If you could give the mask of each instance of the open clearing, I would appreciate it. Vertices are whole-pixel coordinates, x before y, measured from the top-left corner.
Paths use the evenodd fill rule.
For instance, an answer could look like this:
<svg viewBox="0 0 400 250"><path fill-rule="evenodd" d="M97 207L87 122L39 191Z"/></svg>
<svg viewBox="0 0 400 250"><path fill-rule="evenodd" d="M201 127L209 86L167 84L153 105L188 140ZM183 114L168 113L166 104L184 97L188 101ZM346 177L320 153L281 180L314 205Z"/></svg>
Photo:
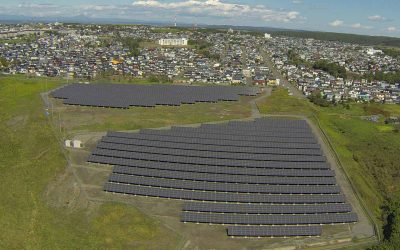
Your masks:
<svg viewBox="0 0 400 250"><path fill-rule="evenodd" d="M2 156L0 162L1 173L0 178L1 199L0 208L0 249L79 249L83 247L89 249L122 248L151 249L158 249L161 243L164 249L174 249L179 240L179 236L175 233L161 225L157 220L148 217L134 207L122 204L98 202L88 200L69 170L65 168L67 164L59 143L52 130L44 114L43 103L39 93L46 89L45 79L28 79L20 77L0 77L0 136ZM47 88L54 88L59 85L59 81L47 80Z"/></svg>
<svg viewBox="0 0 400 250"><path fill-rule="evenodd" d="M67 139L80 139L84 144L86 148L78 150L74 149L69 150L72 169L90 201L105 202L109 201L130 204L149 216L156 219L168 228L178 233L181 238L178 248L191 249L198 247L200 249L207 249L215 247L218 241L218 249L235 249L246 248L250 249L273 248L283 246L294 247L327 247L333 244L351 244L368 239L373 235L373 231L360 207L354 207L361 216L363 222L351 225L324 226L323 235L317 238L284 239L280 238L245 239L241 238L233 239L226 236L225 227L216 225L212 226L179 222L179 213L183 202L171 200L110 194L102 191L103 186L112 170L111 166L91 164L86 163L86 159L100 138L108 130L131 131L148 127L165 127L186 124L190 126L195 123L212 122L220 122L233 119L242 119L251 116L254 107L254 101L267 103L269 98L262 98L242 97L239 102L228 102L228 103L184 105L180 107L170 107L158 106L154 108L142 108L134 107L127 110L65 106L58 100L51 99L52 103L53 120L57 127L61 124L60 128ZM301 115L302 111L296 112L300 105L309 105L305 100L287 100L294 102L287 111L293 111L295 115ZM351 197L351 192L347 186L346 196ZM345 177L340 177L340 183L346 182ZM354 197L349 202L358 203ZM263 112L263 106L258 108ZM277 104L274 109L280 109Z"/></svg>
<svg viewBox="0 0 400 250"><path fill-rule="evenodd" d="M0 179L2 190L9 190L1 194L3 201L0 206L0 248L78 248L84 245L86 249L117 248L159 249L160 244L165 249L205 249L214 248L217 241L219 249L239 249L244 247L248 249L273 248L284 246L327 248L336 244L350 245L362 241L356 238L351 242L351 226L325 226L321 238L277 239L231 239L227 237L223 227L179 223L180 202L169 200L108 194L101 191L102 187L112 167L86 164L87 156L97 140L108 130L134 130L147 127L159 127L246 118L252 114L251 97L243 97L239 102L228 103L184 105L180 107L133 108L126 110L65 106L54 99L49 107L49 118L54 126L49 126L39 93L61 85L60 81L39 79L28 79L20 77L0 77L1 138L4 155L0 160L2 171ZM331 140L353 183L377 219L380 215L380 204L386 190L391 190L390 195L399 195L398 178L391 176L397 164L383 173L369 163L379 160L389 163L395 163L393 158L398 152L399 135L385 129L377 129L378 125L358 118L368 112L355 103L349 110L339 107L334 107L323 110L308 102L290 97L283 90L277 89L271 97L256 102L262 114L275 114L309 116L313 122L316 114L322 127ZM84 149L63 151L54 133L60 138L81 139L85 145ZM369 145L377 149L388 140L392 151L379 150L374 156L367 157ZM400 113L395 106L387 106L390 113ZM389 178L379 182L378 174Z"/></svg>

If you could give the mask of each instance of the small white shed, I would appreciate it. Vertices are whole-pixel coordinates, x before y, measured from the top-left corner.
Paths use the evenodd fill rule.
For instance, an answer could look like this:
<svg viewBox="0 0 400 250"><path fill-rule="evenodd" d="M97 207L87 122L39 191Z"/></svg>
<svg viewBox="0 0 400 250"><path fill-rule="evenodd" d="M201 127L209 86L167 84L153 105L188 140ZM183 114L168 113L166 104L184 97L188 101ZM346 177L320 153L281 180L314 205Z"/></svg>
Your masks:
<svg viewBox="0 0 400 250"><path fill-rule="evenodd" d="M65 146L68 148L83 148L83 145L81 141L79 140L65 140Z"/></svg>

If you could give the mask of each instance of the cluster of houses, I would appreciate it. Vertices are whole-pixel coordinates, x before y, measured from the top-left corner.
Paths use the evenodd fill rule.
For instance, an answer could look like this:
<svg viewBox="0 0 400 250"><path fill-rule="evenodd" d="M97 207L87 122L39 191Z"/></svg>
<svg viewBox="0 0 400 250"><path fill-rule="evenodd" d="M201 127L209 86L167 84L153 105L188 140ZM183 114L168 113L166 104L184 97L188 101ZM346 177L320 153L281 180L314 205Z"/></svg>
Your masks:
<svg viewBox="0 0 400 250"><path fill-rule="evenodd" d="M174 81L199 82L226 84L240 84L265 83L269 72L256 54L256 48L250 40L252 36L229 33L206 33L195 31L169 32L159 32L157 27L146 26L68 25L58 24L45 26L46 30L53 32L36 33L34 38L29 41L23 40L16 42L17 36L9 36L0 46L0 58L7 62L7 65L0 65L0 70L5 74L27 74L39 76L60 77L89 80L99 77L111 75L124 75L134 77L145 77L153 75L163 75ZM121 41L125 38L143 40L147 45L139 47L138 53L133 55L130 48ZM189 40L201 41L207 46L199 49L187 44ZM39 29L34 24L30 27L23 26L23 28ZM251 42L253 46L245 46Z"/></svg>
<svg viewBox="0 0 400 250"><path fill-rule="evenodd" d="M364 75L379 71L387 73L400 71L400 64L399 60L383 53L383 51L371 48L371 47L334 41L322 41L311 39L306 39L282 37L277 37L268 40L265 47L270 53L276 66L288 80L297 86L306 95L310 95L317 90L329 101L335 101L351 99L362 101L372 101L390 103L400 103L400 83L388 83L384 81L368 81ZM325 60L343 67L349 72L360 77L356 80L335 77L322 70L315 69L310 65L320 60ZM308 62L304 63L293 62L289 56L289 51L294 52L301 62Z"/></svg>
<svg viewBox="0 0 400 250"><path fill-rule="evenodd" d="M178 29L139 25L95 25L61 24L50 24L0 25L0 32L3 36L0 46L0 71L4 74L28 74L40 76L54 76L88 80L111 75L119 75L142 78L154 75L168 77L171 81L182 82L200 82L222 84L239 84L272 85L279 83L268 67L267 58L272 58L272 62L282 75L299 88L306 96L318 90L327 100L334 101L352 99L368 101L372 100L387 103L400 103L399 95L400 83L389 83L382 81L369 81L365 79L353 80L335 77L322 70L314 69L311 65L320 60L337 64L353 74L361 76L375 72L400 72L400 61L386 54L383 51L366 46L335 41L324 41L309 39L282 37L272 37L268 34L259 35L230 30L218 30L210 32L199 29ZM131 47L124 42L127 38L139 41L140 45L134 54ZM289 51L299 58L295 64L289 56ZM24 32L29 32L30 39L20 39Z"/></svg>

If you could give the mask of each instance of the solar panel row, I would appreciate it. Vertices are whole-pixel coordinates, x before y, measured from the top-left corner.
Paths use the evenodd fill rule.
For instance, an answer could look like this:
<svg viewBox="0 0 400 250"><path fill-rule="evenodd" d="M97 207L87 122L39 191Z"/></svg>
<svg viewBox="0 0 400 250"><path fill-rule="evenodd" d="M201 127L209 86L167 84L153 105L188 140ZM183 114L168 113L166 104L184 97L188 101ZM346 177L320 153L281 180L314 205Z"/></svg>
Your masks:
<svg viewBox="0 0 400 250"><path fill-rule="evenodd" d="M296 168L302 168L325 169L330 167L324 162L290 162L268 161L270 162L262 161L242 160L226 159L208 158L188 157L184 156L164 155L145 153L130 152L126 154L124 152L120 152L111 150L106 150L96 149L96 151L91 153L95 156L104 156L113 158L145 160L175 163L181 163L201 165L222 166L242 167L257 168L287 168L291 169ZM93 160L92 156L89 160L91 162L97 162L95 158ZM104 162L98 162L99 163L106 163Z"/></svg>
<svg viewBox="0 0 400 250"><path fill-rule="evenodd" d="M223 203L201 202L185 202L182 209L184 211L202 212L217 213L225 213L248 214L309 214L332 213L347 213L353 211L350 205L345 203L333 204L323 204L301 205L302 204L292 205L260 204L229 204Z"/></svg>
<svg viewBox="0 0 400 250"><path fill-rule="evenodd" d="M289 134L301 134L303 133L308 134L313 132L307 125L303 126L297 126L299 125L291 126L287 126L287 124L271 124L266 121L269 121L265 118L263 122L264 126L259 126L260 122L256 123L255 121L251 122L246 122L240 121L240 123L236 122L230 122L222 124L202 124L199 128L206 131L215 131L236 132L234 131L244 132L249 131L261 133L278 132L282 133L285 132Z"/></svg>
<svg viewBox="0 0 400 250"><path fill-rule="evenodd" d="M217 166L199 165L179 163L160 162L130 159L126 159L100 156L91 156L88 160L89 162L106 164L146 168L153 169L158 169L178 171L202 173L214 173L238 175L253 176L286 176L309 177L334 177L334 171L327 169L297 169L263 168L247 168L233 167Z"/></svg>
<svg viewBox="0 0 400 250"><path fill-rule="evenodd" d="M329 165L325 163L317 162L269 162L253 161L235 160L213 159L199 159L184 157L176 156L174 157L158 155L146 154L137 154L131 153L131 157L137 157L134 159L130 159L118 158L112 155L108 156L95 155L93 154L88 158L88 162L113 165L134 166L132 162L139 160L154 162L174 163L183 164L189 164L201 166L217 166L238 167L249 168L272 169L329 169Z"/></svg>
<svg viewBox="0 0 400 250"><path fill-rule="evenodd" d="M142 176L146 176L163 178L187 180L202 181L212 182L231 183L261 184L268 184L273 185L277 184L286 185L335 185L336 181L334 177L299 177L265 176L257 176L235 175L208 173L185 172L177 171L155 169L141 168L137 167L115 166L113 170L114 173Z"/></svg>
<svg viewBox="0 0 400 250"><path fill-rule="evenodd" d="M255 193L278 194L336 194L340 193L340 189L336 186L309 186L287 185L282 186L280 185L258 185L244 184L222 183L218 183L202 181L197 181L173 179L169 179L165 177L160 177L129 175L113 173L109 178L109 182L132 184L157 187L180 189L193 190L216 191L222 192L245 193Z"/></svg>
<svg viewBox="0 0 400 250"><path fill-rule="evenodd" d="M318 144L310 143L309 144L303 143L279 142L280 141L272 142L266 142L244 141L238 141L215 139L190 138L160 135L148 135L137 133L108 132L107 137L110 138L122 138L127 141L135 139L138 140L154 141L159 142L170 142L190 144L215 145L237 147L265 148L283 148L306 149L320 149L320 146Z"/></svg>
<svg viewBox="0 0 400 250"><path fill-rule="evenodd" d="M224 152L206 151L182 149L168 148L145 146L131 145L99 143L98 148L92 153L99 155L107 154L110 150L115 152L115 157L127 158L131 152L149 153L152 154L167 155L191 157L206 158L227 159L242 160L265 161L299 162L325 162L325 157L320 155L302 155L280 154L260 154L246 153Z"/></svg>
<svg viewBox="0 0 400 250"><path fill-rule="evenodd" d="M250 135L223 134L213 134L199 133L183 132L167 130L144 129L140 131L141 134L152 135L159 135L168 136L189 138L212 139L217 139L233 141L241 141L264 142L283 142L296 143L311 144L316 143L316 138L307 138L285 137L281 137L263 136L265 137Z"/></svg>
<svg viewBox="0 0 400 250"><path fill-rule="evenodd" d="M315 138L311 131L307 132L290 131L278 130L264 131L266 130L256 130L248 129L244 130L234 129L213 129L201 127L198 128L194 127L171 127L171 131L180 133L184 133L205 134L219 134L226 135L249 136L265 137L296 138Z"/></svg>
<svg viewBox="0 0 400 250"><path fill-rule="evenodd" d="M321 156L322 154L321 149L313 149L279 148L260 148L242 147L238 147L219 145L212 145L192 144L171 142L159 141L140 140L136 139L130 139L111 137L105 136L107 137L103 137L100 143L98 143L97 147L102 148L109 148L111 147L124 149L125 148L119 145L131 145L153 147L163 148L180 149L203 151L219 152L242 153L260 154L295 155L317 155Z"/></svg>
<svg viewBox="0 0 400 250"><path fill-rule="evenodd" d="M183 211L181 218L182 223L183 222L210 223L215 224L260 225L299 225L304 224L308 225L313 224L326 224L349 223L357 222L357 215L353 213L314 214L282 215L276 214L272 215L238 214L230 214L208 213L187 212Z"/></svg>
<svg viewBox="0 0 400 250"><path fill-rule="evenodd" d="M243 165L247 161L252 165L259 166L268 162L292 162L296 163L300 162L311 163L309 162L324 163L326 158L322 156L310 156L300 155L296 156L288 155L262 155L262 157L248 155L223 153L215 154L208 154L207 152L195 151L194 152L190 151L183 152L182 150L166 150L160 149L158 150L153 148L149 149L142 147L137 147L137 151L122 151L96 148L92 153L93 155L108 156L129 159L140 159L144 160L149 158L152 159L159 159L159 161L164 161L173 162L175 158L177 162L198 164L215 165L225 165L239 166L243 161ZM218 157L219 154L222 157ZM262 164L257 164L258 162Z"/></svg>
<svg viewBox="0 0 400 250"><path fill-rule="evenodd" d="M128 108L132 106L152 107L156 105L163 105L178 106L184 103L189 104L200 102L235 101L239 100L239 95L245 95L254 96L259 94L259 89L250 87L207 86L192 86L170 85L135 85L113 84L72 84L56 90L50 94L55 98L64 99L64 104L91 106L121 108Z"/></svg>
<svg viewBox="0 0 400 250"><path fill-rule="evenodd" d="M322 226L229 226L227 229L228 236L249 237L279 237L300 236L318 236L322 234Z"/></svg>
<svg viewBox="0 0 400 250"><path fill-rule="evenodd" d="M104 190L110 192L146 196L187 200L208 201L224 202L247 203L290 204L302 204L325 203L341 203L345 202L344 196L339 194L298 195L257 194L231 193L195 191L174 189L154 187L135 185L127 185L107 182L104 187Z"/></svg>

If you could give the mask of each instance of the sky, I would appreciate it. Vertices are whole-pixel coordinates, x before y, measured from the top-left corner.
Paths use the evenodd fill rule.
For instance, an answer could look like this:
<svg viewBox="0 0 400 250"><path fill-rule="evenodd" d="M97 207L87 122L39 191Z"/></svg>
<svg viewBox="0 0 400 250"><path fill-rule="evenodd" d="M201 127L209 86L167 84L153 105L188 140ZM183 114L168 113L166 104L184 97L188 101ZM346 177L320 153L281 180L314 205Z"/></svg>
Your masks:
<svg viewBox="0 0 400 250"><path fill-rule="evenodd" d="M0 15L22 15L32 17L65 17L84 16L94 18L114 18L119 19L164 22L174 23L175 17L178 23L195 24L204 24L254 26L322 31L352 33L371 35L380 35L400 37L400 18L397 14L400 10L400 0L246 0L124 0L88 0L84 1L72 0L59 0L55 1L37 0L24 1L18 0L0 0Z"/></svg>

